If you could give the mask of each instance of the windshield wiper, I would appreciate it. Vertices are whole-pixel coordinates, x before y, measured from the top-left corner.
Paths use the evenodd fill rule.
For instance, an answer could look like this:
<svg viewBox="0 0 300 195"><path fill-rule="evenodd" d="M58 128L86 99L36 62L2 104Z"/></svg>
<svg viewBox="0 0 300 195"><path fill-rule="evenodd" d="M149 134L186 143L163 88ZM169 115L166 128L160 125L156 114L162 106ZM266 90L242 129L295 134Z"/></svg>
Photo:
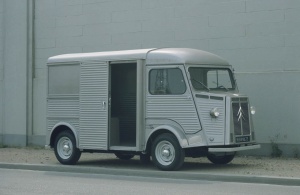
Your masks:
<svg viewBox="0 0 300 195"><path fill-rule="evenodd" d="M222 85L220 85L216 88L223 88L227 90L225 91L229 91L229 89Z"/></svg>
<svg viewBox="0 0 300 195"><path fill-rule="evenodd" d="M219 88L223 88L227 91L229 91L229 89L222 85L220 85L215 82L212 83L215 83L217 86L217 90Z"/></svg>
<svg viewBox="0 0 300 195"><path fill-rule="evenodd" d="M198 83L199 85L200 83L203 87L207 89L207 91L211 91L210 90L206 85L199 81L193 78L190 79Z"/></svg>

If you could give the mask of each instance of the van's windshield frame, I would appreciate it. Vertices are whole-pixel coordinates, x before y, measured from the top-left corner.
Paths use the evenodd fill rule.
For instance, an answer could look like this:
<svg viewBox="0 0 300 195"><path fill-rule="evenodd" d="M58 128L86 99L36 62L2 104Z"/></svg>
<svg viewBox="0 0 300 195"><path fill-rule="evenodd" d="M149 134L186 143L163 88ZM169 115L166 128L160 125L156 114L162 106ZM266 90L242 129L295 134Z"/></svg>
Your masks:
<svg viewBox="0 0 300 195"><path fill-rule="evenodd" d="M235 91L236 89L236 84L233 73L231 69L227 67L203 66L189 66L188 68L189 80L194 90L199 91Z"/></svg>

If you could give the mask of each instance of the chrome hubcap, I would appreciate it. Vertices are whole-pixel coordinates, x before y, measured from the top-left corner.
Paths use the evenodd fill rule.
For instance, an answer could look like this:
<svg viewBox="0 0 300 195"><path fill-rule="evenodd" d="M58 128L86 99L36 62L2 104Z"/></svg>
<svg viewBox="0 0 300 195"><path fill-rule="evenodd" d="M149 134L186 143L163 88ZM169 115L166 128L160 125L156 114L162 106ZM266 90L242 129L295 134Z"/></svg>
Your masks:
<svg viewBox="0 0 300 195"><path fill-rule="evenodd" d="M68 137L61 137L58 142L57 145L57 151L59 155L62 159L67 159L72 155L73 151L73 145L71 141Z"/></svg>
<svg viewBox="0 0 300 195"><path fill-rule="evenodd" d="M68 153L70 150L70 146L67 144L66 143L63 147L63 151L66 153Z"/></svg>
<svg viewBox="0 0 300 195"><path fill-rule="evenodd" d="M156 158L159 163L166 166L166 165L170 165L174 160L175 158L175 150L172 144L168 141L166 141L164 140L157 144L155 151Z"/></svg>
<svg viewBox="0 0 300 195"><path fill-rule="evenodd" d="M166 147L162 152L162 156L167 157L171 156L170 155L170 152L168 148L167 150Z"/></svg>

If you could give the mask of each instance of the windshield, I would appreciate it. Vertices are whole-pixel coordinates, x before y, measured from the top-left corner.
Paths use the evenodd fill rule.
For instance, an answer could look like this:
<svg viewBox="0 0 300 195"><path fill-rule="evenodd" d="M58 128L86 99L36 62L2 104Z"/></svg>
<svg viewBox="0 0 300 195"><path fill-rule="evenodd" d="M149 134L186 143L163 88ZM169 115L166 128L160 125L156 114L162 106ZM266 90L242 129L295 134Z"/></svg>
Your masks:
<svg viewBox="0 0 300 195"><path fill-rule="evenodd" d="M196 90L203 90L207 91L214 90L222 90L227 91L236 89L235 88L235 84L231 70L227 68L218 68L190 67L188 70L190 75L190 79L193 87Z"/></svg>

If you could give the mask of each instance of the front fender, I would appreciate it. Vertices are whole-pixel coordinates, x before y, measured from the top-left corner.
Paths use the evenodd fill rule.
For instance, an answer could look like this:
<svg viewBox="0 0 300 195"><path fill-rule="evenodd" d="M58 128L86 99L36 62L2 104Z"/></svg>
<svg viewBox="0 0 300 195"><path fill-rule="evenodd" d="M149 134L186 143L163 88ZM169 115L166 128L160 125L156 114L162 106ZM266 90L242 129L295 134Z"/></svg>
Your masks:
<svg viewBox="0 0 300 195"><path fill-rule="evenodd" d="M157 126L151 130L147 137L147 143L154 133L155 134L160 132L158 131L166 132L164 131L168 131L176 136L181 147L184 148L188 147L189 143L188 144L188 140L184 133L182 129L176 126L172 125L159 125Z"/></svg>

